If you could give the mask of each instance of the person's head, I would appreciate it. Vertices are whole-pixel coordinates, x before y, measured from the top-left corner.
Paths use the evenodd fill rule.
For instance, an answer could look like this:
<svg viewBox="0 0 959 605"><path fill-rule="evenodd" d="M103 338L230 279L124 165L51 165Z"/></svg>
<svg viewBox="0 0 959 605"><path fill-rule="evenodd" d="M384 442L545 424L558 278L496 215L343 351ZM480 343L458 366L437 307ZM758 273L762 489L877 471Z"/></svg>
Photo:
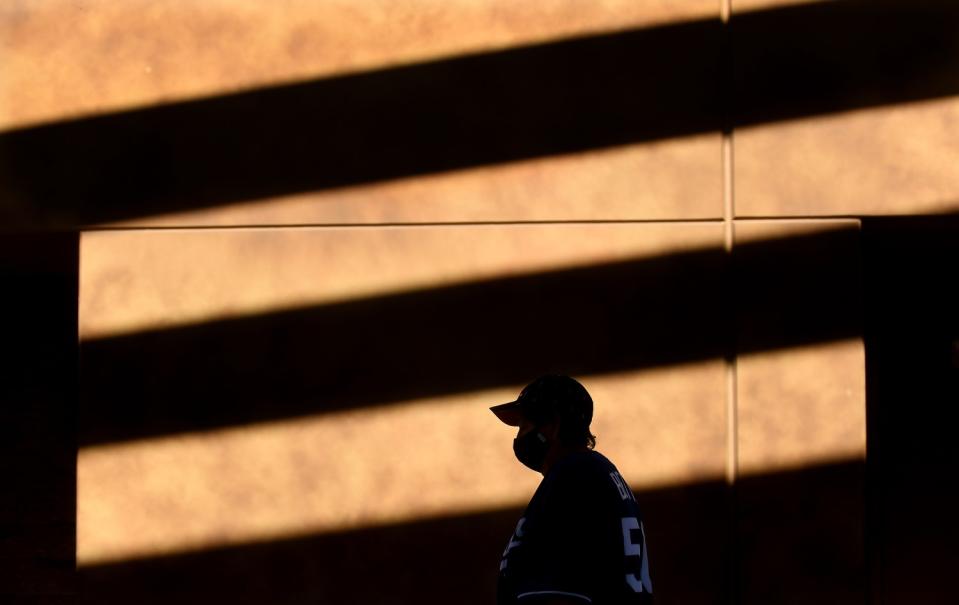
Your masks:
<svg viewBox="0 0 959 605"><path fill-rule="evenodd" d="M541 471L543 464L550 456L566 450L593 448L595 444L595 436L589 431L593 410L592 399L584 387L577 381L569 376L555 375L545 375L538 378L525 387L515 401L495 406L490 409L507 425L519 427L517 437L514 441L514 451L521 462L534 470Z"/></svg>

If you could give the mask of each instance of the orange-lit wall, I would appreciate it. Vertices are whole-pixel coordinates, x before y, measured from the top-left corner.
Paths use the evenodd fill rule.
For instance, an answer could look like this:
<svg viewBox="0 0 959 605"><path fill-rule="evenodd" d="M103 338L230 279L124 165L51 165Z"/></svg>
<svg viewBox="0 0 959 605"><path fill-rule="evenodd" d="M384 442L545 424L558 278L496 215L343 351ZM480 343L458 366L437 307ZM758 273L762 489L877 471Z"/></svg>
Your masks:
<svg viewBox="0 0 959 605"><path fill-rule="evenodd" d="M75 411L75 450L37 420L18 420L61 450L75 452L75 469L34 467L76 493L10 543L16 577L9 595L104 603L491 602L499 552L538 478L514 462L510 432L487 413L541 371L574 373L594 395L597 448L614 460L639 496L649 530L652 572L660 603L862 602L873 597L880 567L870 555L866 383L860 226L864 217L956 212L959 204L959 85L940 71L959 65L957 53L916 74L899 66L882 82L883 43L897 45L927 66L923 47L878 37L905 10L905 25L958 22L956 10L934 2L919 17L891 1L869 8L849 2L550 0L190 2L15 0L0 8L0 215L9 231L30 233L7 254L12 272L49 247L39 236L79 237L76 253L56 256L59 270L76 271L79 382L65 400ZM489 87L469 93L543 104L522 110L540 141L521 130L444 142L442 106L429 103L469 77L491 78ZM849 37L881 50L856 54L808 35L842 36L859 11L869 26ZM564 76L530 69L569 59L570 80L614 87L549 93ZM483 104L451 94L457 123L495 123ZM356 120L359 141L314 114L316 106ZM604 103L613 95L636 95L633 103ZM24 479L18 512L32 503ZM76 541L29 537L72 532ZM395 174L389 160L415 158Z"/></svg>

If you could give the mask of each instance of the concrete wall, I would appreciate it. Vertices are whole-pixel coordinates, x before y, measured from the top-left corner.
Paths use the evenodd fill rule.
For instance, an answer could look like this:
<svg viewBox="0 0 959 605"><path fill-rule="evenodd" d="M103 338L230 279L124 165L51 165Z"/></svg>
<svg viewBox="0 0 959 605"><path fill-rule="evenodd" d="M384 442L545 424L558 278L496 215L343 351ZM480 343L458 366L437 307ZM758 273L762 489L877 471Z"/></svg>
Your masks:
<svg viewBox="0 0 959 605"><path fill-rule="evenodd" d="M486 411L544 371L575 374L593 394L598 448L618 464L645 508L653 578L659 603L917 602L905 573L923 578L922 602L945 602L948 553L929 523L923 538L901 528L900 512L922 516L911 498L916 470L936 484L920 443L935 433L922 421L904 433L908 377L930 371L926 419L941 415L956 376L949 348L959 335L947 306L932 304L955 256L953 214L959 207L959 10L947 2L618 1L180 2L17 0L0 6L0 209L10 337L7 386L12 486L4 510L2 594L27 602L488 603L493 599L498 556L538 479L511 458L511 433ZM891 354L907 340L931 361L913 366ZM896 266L898 241L911 241L912 265ZM920 330L899 329L928 312ZM934 468L947 472L950 448Z"/></svg>

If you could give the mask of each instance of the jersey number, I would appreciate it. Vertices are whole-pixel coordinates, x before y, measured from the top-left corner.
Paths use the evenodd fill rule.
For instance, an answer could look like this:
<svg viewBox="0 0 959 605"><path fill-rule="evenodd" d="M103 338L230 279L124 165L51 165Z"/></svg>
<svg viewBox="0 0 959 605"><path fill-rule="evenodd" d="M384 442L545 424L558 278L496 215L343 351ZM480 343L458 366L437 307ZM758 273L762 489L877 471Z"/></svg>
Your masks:
<svg viewBox="0 0 959 605"><path fill-rule="evenodd" d="M622 528L625 557L639 557L639 577L634 573L627 573L625 577L626 581L633 590L638 593L647 592L652 594L652 587L648 567L644 528L636 517L622 517ZM640 538L639 544L633 541L633 530L639 530Z"/></svg>

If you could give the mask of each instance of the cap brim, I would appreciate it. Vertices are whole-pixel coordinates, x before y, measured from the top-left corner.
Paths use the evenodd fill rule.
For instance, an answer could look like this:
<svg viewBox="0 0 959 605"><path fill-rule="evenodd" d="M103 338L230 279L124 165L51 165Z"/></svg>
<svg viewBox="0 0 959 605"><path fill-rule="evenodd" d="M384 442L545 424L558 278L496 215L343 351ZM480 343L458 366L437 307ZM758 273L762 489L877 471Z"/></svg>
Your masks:
<svg viewBox="0 0 959 605"><path fill-rule="evenodd" d="M520 426L524 418L518 401L514 401L490 407L490 409L497 417L501 421L507 425L516 427Z"/></svg>

